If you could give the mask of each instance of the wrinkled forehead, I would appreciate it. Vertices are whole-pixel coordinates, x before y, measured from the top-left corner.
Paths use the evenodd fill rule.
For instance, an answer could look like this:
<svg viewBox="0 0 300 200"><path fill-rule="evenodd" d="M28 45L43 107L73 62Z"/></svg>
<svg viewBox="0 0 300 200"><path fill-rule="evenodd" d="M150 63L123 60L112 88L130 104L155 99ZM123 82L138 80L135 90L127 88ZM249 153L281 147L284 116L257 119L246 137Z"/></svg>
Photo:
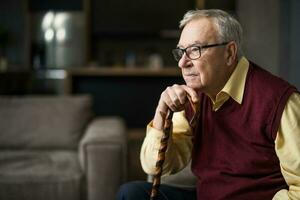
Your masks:
<svg viewBox="0 0 300 200"><path fill-rule="evenodd" d="M181 35L178 44L179 47L184 47L189 46L193 44L198 44L203 45L218 42L219 38L218 30L216 25L213 19L211 18L198 18L200 19L195 19L187 23L183 29L181 33Z"/></svg>

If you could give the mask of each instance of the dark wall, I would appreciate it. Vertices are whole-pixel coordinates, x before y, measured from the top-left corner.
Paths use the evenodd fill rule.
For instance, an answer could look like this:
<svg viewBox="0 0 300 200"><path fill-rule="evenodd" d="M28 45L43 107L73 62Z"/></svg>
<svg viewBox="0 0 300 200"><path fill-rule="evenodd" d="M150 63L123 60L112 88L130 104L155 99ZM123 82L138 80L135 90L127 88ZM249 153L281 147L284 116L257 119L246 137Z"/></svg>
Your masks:
<svg viewBox="0 0 300 200"><path fill-rule="evenodd" d="M83 1L81 0L28 0L28 7L30 11L44 11L53 10L57 11L62 10L82 10L83 8Z"/></svg>
<svg viewBox="0 0 300 200"><path fill-rule="evenodd" d="M22 67L25 63L25 33L26 19L24 15L25 12L24 1L16 0L0 0L0 27L8 31L9 36L8 41L7 47L5 48L4 53L8 61L11 66L15 66L16 65Z"/></svg>
<svg viewBox="0 0 300 200"><path fill-rule="evenodd" d="M161 92L168 86L177 83L179 84L183 82L182 77L146 77L125 76L119 77L86 77L74 76L72 81L73 83L73 93L77 94L82 93L92 94L94 98L95 111L98 116L117 115L123 117L126 121L128 127L133 128L139 127L144 128L150 121L153 117Z"/></svg>
<svg viewBox="0 0 300 200"><path fill-rule="evenodd" d="M289 79L300 91L300 79L299 77L300 73L300 69L299 65L300 61L300 48L299 50L300 44L300 20L299 22L300 16L300 1L298 0L290 0L287 2L290 2L289 11L285 14L289 14L290 19L288 20L290 25L288 35L284 36L285 37L289 38L288 48L289 56L287 57L289 60L289 71L288 76L289 74Z"/></svg>

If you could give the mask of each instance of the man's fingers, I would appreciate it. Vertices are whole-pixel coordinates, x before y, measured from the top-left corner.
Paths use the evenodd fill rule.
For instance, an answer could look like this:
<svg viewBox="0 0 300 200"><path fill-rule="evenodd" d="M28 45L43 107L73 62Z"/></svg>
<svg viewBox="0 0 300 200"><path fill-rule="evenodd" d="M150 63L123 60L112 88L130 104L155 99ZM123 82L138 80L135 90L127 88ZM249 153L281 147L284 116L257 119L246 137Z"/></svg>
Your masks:
<svg viewBox="0 0 300 200"><path fill-rule="evenodd" d="M198 98L196 91L194 89L190 88L185 85L179 85L175 84L175 85L167 87L165 91L161 94L161 99L160 103L161 105L159 106L160 110L166 111L166 107L170 108L173 111L179 111L183 110L185 105L187 101L187 96L190 96L193 103L195 103L199 101ZM165 106L163 105L164 103L165 105Z"/></svg>
<svg viewBox="0 0 300 200"><path fill-rule="evenodd" d="M168 87L166 91L168 96L170 99L171 103L175 105L176 107L176 105L180 105L181 103L181 102L177 94L176 90L174 86L170 87Z"/></svg>
<svg viewBox="0 0 300 200"><path fill-rule="evenodd" d="M185 85L182 85L182 86L191 98L194 103L198 102L199 100L198 95L195 90Z"/></svg>
<svg viewBox="0 0 300 200"><path fill-rule="evenodd" d="M164 103L173 111L179 111L183 109L186 101L186 91L180 86L175 84L175 85L167 87L165 91L162 93L161 98L162 102L166 102Z"/></svg>
<svg viewBox="0 0 300 200"><path fill-rule="evenodd" d="M183 89L181 85L179 85L175 84L174 86L173 84L174 91L176 95L176 97L178 100L181 106L182 105L186 103L186 99L187 93L185 90L186 89Z"/></svg>

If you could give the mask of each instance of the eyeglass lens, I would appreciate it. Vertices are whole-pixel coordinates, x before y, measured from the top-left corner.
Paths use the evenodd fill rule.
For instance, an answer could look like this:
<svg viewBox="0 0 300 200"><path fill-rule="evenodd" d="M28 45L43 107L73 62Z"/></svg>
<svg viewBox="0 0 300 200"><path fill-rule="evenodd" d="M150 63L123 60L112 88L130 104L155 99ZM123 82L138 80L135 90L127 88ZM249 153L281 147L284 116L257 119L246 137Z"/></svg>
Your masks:
<svg viewBox="0 0 300 200"><path fill-rule="evenodd" d="M178 61L182 58L183 54L186 53L187 57L190 59L196 59L200 57L201 55L201 47L196 46L192 46L190 47L185 48L187 49L183 49L177 48L172 51L173 55L175 60Z"/></svg>

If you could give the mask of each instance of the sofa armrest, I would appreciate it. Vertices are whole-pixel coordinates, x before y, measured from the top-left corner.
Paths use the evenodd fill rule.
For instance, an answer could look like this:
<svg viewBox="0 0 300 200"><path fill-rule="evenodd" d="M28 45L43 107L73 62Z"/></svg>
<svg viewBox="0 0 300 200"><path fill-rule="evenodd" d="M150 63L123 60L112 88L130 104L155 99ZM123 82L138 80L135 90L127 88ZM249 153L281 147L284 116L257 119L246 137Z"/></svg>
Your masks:
<svg viewBox="0 0 300 200"><path fill-rule="evenodd" d="M125 124L122 119L115 117L108 118L97 118L90 123L79 145L79 158L80 164L85 173L86 182L87 188L86 188L88 200L97 200L102 199L111 200L115 199L118 188L126 179L127 173L127 141Z"/></svg>

